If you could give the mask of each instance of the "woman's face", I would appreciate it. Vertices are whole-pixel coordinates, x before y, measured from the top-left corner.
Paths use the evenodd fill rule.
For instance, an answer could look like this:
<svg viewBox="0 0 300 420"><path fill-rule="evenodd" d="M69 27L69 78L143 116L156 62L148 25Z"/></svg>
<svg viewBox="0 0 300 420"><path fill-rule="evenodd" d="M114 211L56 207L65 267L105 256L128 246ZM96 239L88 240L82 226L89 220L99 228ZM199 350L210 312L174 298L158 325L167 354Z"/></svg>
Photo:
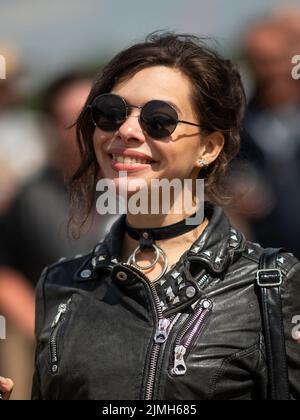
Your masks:
<svg viewBox="0 0 300 420"><path fill-rule="evenodd" d="M200 132L200 128L179 123L170 137L159 140L155 140L149 137L140 126L138 116L141 109L131 108L129 117L115 133L108 133L96 127L93 140L96 155L100 168L102 177L110 179L114 181L118 190L120 180L118 174L120 170L127 171L128 182L137 178L142 179L150 186L151 180L156 179L160 180L165 179L169 180L178 179L182 180L196 178L199 171L199 166L197 162L201 156L202 144ZM144 69L128 79L114 86L111 93L119 95L125 99L127 104L141 107L149 101L154 100L162 100L173 104L177 111L179 119L199 124L196 114L192 108L190 97L191 88L189 79L178 70L162 66L157 66ZM112 155L120 155L124 152L130 154L136 152L146 155L152 161L146 164L126 162L125 164L121 162L116 163Z"/></svg>

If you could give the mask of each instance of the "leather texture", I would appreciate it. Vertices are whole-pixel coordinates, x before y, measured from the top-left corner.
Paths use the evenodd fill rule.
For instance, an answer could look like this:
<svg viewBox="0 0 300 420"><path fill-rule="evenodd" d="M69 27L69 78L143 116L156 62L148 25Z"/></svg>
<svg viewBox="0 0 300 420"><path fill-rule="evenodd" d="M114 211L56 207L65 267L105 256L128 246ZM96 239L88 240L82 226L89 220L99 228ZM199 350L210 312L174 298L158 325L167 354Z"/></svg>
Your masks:
<svg viewBox="0 0 300 420"><path fill-rule="evenodd" d="M262 313L264 336L266 344L266 350L269 380L268 391L268 396L270 400L290 400L287 362L283 320L282 315L281 288L282 280L281 272L277 266L277 261L281 250L269 248L264 250L259 262L258 284Z"/></svg>
<svg viewBox="0 0 300 420"><path fill-rule="evenodd" d="M264 400L268 398L268 373L259 299L257 294L256 275L263 250L259 245L247 241L241 232L231 226L222 209L206 203L205 213L209 223L202 235L158 283L153 284L137 271L119 261L125 222L125 214L117 220L106 237L89 255L59 262L45 269L37 286L36 327L37 346L32 395L32 399L144 400ZM290 399L300 399L300 347L292 336L295 316L300 316L300 263L293 255L283 252L276 260L284 278L281 293L290 390Z"/></svg>

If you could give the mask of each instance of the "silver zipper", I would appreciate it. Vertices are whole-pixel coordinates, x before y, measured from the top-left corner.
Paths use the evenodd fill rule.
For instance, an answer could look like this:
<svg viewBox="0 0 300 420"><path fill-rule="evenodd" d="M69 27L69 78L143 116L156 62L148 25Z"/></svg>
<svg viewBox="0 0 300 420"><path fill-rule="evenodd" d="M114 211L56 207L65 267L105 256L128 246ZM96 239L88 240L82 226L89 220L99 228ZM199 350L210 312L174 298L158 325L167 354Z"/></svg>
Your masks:
<svg viewBox="0 0 300 420"><path fill-rule="evenodd" d="M58 333L61 327L65 320L65 315L68 309L71 302L71 299L69 299L66 304L60 304L58 308L58 311L51 325L51 332L49 342L50 367L52 374L56 374L58 370L58 358L57 339Z"/></svg>
<svg viewBox="0 0 300 420"><path fill-rule="evenodd" d="M164 318L159 320L158 327L155 334L154 338L154 342L157 344L161 344L165 342L168 336L168 329L171 323L171 319L168 319Z"/></svg>
<svg viewBox="0 0 300 420"><path fill-rule="evenodd" d="M173 327L181 315L180 313L175 315L168 319L164 318L160 304L160 300L156 290L155 286L147 276L134 267L130 265L125 263L121 263L121 265L125 266L145 280L151 289L155 304L155 311L154 311L157 316L157 328L154 337L154 344L151 352L150 361L149 373L146 386L145 400L150 400L153 398L153 394L155 378L157 370L157 366L161 348L161 346L167 339Z"/></svg>
<svg viewBox="0 0 300 420"><path fill-rule="evenodd" d="M202 278L201 276L201 279L197 282L199 287L202 288L205 286L206 286L206 285L210 279L210 275L209 274L205 274Z"/></svg>
<svg viewBox="0 0 300 420"><path fill-rule="evenodd" d="M154 345L151 353L149 373L146 389L145 400L151 400L153 397L153 392L155 379L157 368L158 360L160 353L161 349L161 345L166 341L172 329L178 320L182 313L177 313L179 314L173 316L169 319L164 319L160 320L162 324L168 325L167 329L163 329L163 335L161 335L161 331L158 329L155 335L154 340Z"/></svg>
<svg viewBox="0 0 300 420"><path fill-rule="evenodd" d="M171 371L172 375L181 376L185 374L187 370L185 359L186 354L193 341L194 338L202 327L206 318L212 307L212 303L209 299L205 299L200 302L199 307L192 316L191 318L183 328L179 334L175 342L174 357L174 362L173 367Z"/></svg>

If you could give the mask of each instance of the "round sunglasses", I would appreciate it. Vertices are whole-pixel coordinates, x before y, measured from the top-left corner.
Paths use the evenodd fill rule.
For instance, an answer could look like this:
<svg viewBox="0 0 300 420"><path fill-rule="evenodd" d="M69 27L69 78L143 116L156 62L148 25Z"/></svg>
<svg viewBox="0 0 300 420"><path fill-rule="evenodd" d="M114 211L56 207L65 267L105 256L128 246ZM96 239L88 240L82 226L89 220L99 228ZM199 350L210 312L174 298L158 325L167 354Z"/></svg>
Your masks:
<svg viewBox="0 0 300 420"><path fill-rule="evenodd" d="M92 119L95 126L104 131L109 132L117 131L126 120L128 116L128 110L131 108L136 108L141 110L139 117L139 122L145 133L154 139L162 139L170 136L175 130L179 122L193 126L200 127L200 125L186 121L180 120L179 121L177 112L175 108L167 102L159 100L151 100L141 107L127 104L124 98L118 95L109 93L100 95L94 99L92 103L89 107L91 109Z"/></svg>

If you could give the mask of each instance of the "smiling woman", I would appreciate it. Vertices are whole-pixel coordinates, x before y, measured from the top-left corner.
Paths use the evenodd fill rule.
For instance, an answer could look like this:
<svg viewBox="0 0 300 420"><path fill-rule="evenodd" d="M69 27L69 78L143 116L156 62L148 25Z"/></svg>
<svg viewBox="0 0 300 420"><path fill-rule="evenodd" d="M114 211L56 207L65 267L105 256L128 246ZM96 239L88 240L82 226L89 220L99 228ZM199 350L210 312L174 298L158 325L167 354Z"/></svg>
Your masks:
<svg viewBox="0 0 300 420"><path fill-rule="evenodd" d="M129 211L119 217L105 238L86 256L60 262L44 270L37 289L36 335L37 339L36 368L33 384L33 399L162 400L248 399L300 399L300 353L298 344L292 334L294 315L300 313L300 262L284 250L266 250L246 240L243 234L231 225L219 204L225 202L220 187L227 166L239 148L239 130L245 103L245 97L240 75L231 62L222 58L197 38L185 35L155 34L117 55L97 77L77 124L78 140L82 161L71 182L72 204L81 210L84 219L95 202L96 183L100 178L110 180L119 195L123 187L122 173L126 172L129 197L133 195L141 179L147 187L154 181L192 181L193 185L203 176L205 184L205 199L203 215L195 224L187 223L194 212L179 205L180 212L172 211L178 203L174 196L168 212L145 213ZM164 202L164 198L150 190L150 200Z"/></svg>

